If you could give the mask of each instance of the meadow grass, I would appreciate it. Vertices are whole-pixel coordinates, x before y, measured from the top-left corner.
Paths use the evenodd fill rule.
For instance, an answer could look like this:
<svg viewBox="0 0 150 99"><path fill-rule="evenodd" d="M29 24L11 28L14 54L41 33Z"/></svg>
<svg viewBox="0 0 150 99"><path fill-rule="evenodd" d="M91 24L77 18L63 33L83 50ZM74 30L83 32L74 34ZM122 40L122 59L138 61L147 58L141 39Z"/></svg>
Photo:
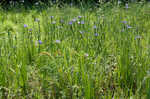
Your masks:
<svg viewBox="0 0 150 99"><path fill-rule="evenodd" d="M146 99L150 99L150 44L150 3L146 4L132 4L127 8L121 6L117 6L110 8L105 6L94 9L90 9L71 7L67 6L63 8L53 7L40 11L35 9L31 10L16 9L11 11L7 11L1 10L0 13L0 99Z"/></svg>

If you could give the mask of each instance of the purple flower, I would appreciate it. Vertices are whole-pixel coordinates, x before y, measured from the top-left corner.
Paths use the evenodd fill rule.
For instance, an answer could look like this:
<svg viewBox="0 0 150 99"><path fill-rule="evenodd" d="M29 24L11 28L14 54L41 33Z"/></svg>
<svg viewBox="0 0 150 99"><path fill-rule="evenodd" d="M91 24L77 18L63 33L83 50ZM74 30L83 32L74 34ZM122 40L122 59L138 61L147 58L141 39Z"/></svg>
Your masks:
<svg viewBox="0 0 150 99"><path fill-rule="evenodd" d="M77 22L76 21L75 17L74 19L72 19L73 22Z"/></svg>
<svg viewBox="0 0 150 99"><path fill-rule="evenodd" d="M37 43L42 44L42 41L40 40L37 41L39 42Z"/></svg>
<svg viewBox="0 0 150 99"><path fill-rule="evenodd" d="M51 19L55 18L53 17L55 16L50 16Z"/></svg>
<svg viewBox="0 0 150 99"><path fill-rule="evenodd" d="M84 24L84 21L81 21L81 24Z"/></svg>
<svg viewBox="0 0 150 99"><path fill-rule="evenodd" d="M95 32L95 36L98 36L100 34L96 33Z"/></svg>
<svg viewBox="0 0 150 99"><path fill-rule="evenodd" d="M83 17L82 16L78 16L79 19Z"/></svg>
<svg viewBox="0 0 150 99"><path fill-rule="evenodd" d="M84 56L87 57L90 55L87 53L85 53Z"/></svg>
<svg viewBox="0 0 150 99"><path fill-rule="evenodd" d="M129 29L133 28L131 26L127 25L127 28Z"/></svg>
<svg viewBox="0 0 150 99"><path fill-rule="evenodd" d="M122 23L127 24L127 21L122 21Z"/></svg>
<svg viewBox="0 0 150 99"><path fill-rule="evenodd" d="M126 5L125 3L125 8L128 9L129 8L127 3Z"/></svg>
<svg viewBox="0 0 150 99"><path fill-rule="evenodd" d="M78 31L81 33L79 34L83 34L83 32L82 31Z"/></svg>
<svg viewBox="0 0 150 99"><path fill-rule="evenodd" d="M32 29L29 29L29 31L32 31Z"/></svg>
<svg viewBox="0 0 150 99"><path fill-rule="evenodd" d="M69 25L72 25L74 23L71 21L70 20Z"/></svg>
<svg viewBox="0 0 150 99"><path fill-rule="evenodd" d="M80 21L78 21L78 24L80 24Z"/></svg>
<svg viewBox="0 0 150 99"><path fill-rule="evenodd" d="M95 24L93 27L95 30L97 28Z"/></svg>
<svg viewBox="0 0 150 99"><path fill-rule="evenodd" d="M58 43L62 42L59 40L54 41L57 43Z"/></svg>
<svg viewBox="0 0 150 99"><path fill-rule="evenodd" d="M24 26L24 28L27 28L28 27L25 23Z"/></svg>

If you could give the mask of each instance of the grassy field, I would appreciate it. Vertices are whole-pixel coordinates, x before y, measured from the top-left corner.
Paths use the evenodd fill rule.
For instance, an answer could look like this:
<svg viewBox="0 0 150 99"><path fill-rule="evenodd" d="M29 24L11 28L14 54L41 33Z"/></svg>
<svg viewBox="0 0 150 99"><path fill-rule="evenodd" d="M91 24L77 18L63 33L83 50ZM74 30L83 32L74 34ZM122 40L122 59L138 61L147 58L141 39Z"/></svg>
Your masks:
<svg viewBox="0 0 150 99"><path fill-rule="evenodd" d="M0 99L150 99L150 3L146 4L129 4L128 7L118 6L112 7L105 6L93 9L81 7L81 8L67 6L63 8L52 7L44 10L35 10L13 9L9 11L0 10Z"/></svg>

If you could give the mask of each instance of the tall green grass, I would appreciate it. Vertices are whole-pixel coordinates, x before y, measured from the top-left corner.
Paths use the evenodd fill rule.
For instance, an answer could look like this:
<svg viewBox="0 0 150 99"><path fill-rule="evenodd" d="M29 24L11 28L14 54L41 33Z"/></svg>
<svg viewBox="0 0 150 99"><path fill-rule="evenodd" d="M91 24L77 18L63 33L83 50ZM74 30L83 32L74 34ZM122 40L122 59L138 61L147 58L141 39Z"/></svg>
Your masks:
<svg viewBox="0 0 150 99"><path fill-rule="evenodd" d="M34 10L27 11L22 9L22 11L17 9L10 11L0 11L0 98L3 99L76 99L128 99L149 99L149 91L150 87L149 78L150 52L149 47L150 39L149 35L150 29L149 30L150 22L150 4L141 5L143 4L130 4L129 8L121 7L106 8L106 7L97 8L92 11L91 9L77 8L73 7L59 8L55 7L40 11Z"/></svg>

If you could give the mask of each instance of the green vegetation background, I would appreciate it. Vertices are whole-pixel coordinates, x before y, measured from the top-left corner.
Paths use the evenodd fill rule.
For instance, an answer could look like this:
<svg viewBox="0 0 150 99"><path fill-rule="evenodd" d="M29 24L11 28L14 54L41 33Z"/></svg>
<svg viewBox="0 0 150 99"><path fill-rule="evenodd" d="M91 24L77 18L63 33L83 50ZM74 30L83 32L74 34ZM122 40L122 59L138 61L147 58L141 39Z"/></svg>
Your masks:
<svg viewBox="0 0 150 99"><path fill-rule="evenodd" d="M27 8L22 5L9 5L8 9L0 8L0 99L146 99L150 99L150 27L150 4L146 2L132 3L126 4L118 2L114 4L108 2L102 5L94 6L92 4L82 5L70 5L65 4L62 6L56 3L49 7L42 3L38 3L30 8Z"/></svg>

